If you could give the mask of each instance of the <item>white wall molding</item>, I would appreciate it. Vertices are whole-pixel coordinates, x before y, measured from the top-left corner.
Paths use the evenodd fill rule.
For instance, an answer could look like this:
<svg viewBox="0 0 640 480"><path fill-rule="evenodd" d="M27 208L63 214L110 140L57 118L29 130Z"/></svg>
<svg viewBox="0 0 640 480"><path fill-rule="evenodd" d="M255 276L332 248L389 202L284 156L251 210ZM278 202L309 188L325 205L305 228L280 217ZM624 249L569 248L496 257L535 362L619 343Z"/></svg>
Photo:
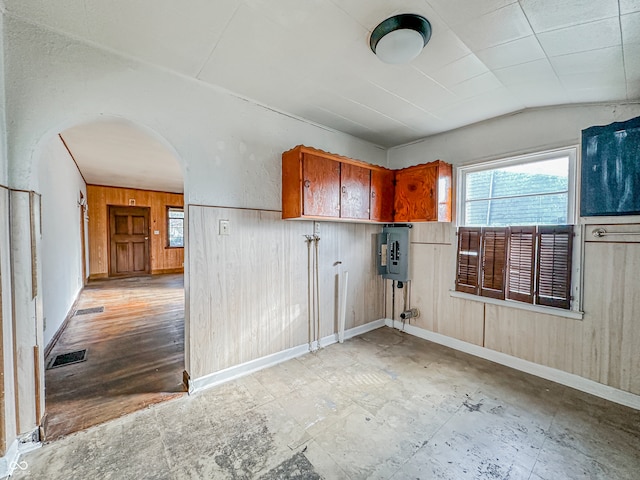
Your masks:
<svg viewBox="0 0 640 480"><path fill-rule="evenodd" d="M301 356L317 349L317 342L312 342L313 345L305 344L294 347L238 365L189 381L189 394L191 394L225 383L258 371ZM379 328L385 326L385 319L381 319L349 329L345 331L345 339L349 339ZM320 339L320 346L323 348L338 342L338 335L335 333Z"/></svg>
<svg viewBox="0 0 640 480"><path fill-rule="evenodd" d="M5 454L3 457L0 457L0 478L4 478L10 476L15 468L19 459L20 452L19 451L17 438L9 445Z"/></svg>
<svg viewBox="0 0 640 480"><path fill-rule="evenodd" d="M542 378L573 388L616 403L640 410L640 396L599 383L574 374L542 365L503 353L410 325L405 325L404 332L417 337L506 366ZM386 319L386 326L392 327L392 319ZM396 325L402 324L396 321Z"/></svg>
<svg viewBox="0 0 640 480"><path fill-rule="evenodd" d="M19 460L21 455L42 447L42 442L32 440L38 437L37 428L33 433L14 440L8 447L4 456L0 458L0 479L11 476L12 473L17 469L25 470L28 466L26 463Z"/></svg>

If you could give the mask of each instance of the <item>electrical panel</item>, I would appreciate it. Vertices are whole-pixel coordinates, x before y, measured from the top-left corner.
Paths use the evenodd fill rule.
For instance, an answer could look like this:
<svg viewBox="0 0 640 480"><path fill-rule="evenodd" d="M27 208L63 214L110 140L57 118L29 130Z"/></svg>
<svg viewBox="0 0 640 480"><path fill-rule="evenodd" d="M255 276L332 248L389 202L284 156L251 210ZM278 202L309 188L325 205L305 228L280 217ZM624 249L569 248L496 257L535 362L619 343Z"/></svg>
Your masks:
<svg viewBox="0 0 640 480"><path fill-rule="evenodd" d="M409 232L410 228L405 226L391 226L383 228L383 232L377 235L377 265L378 273L382 275L385 279L404 282L409 280Z"/></svg>

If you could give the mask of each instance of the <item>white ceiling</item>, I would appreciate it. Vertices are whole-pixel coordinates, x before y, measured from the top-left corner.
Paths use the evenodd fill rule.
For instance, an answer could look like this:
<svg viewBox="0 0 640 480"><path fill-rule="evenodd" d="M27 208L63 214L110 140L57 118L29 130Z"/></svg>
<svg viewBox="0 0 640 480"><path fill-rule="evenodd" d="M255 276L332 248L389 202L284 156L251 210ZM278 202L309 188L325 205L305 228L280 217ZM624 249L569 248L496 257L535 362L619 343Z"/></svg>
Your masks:
<svg viewBox="0 0 640 480"><path fill-rule="evenodd" d="M277 0L191 0L185 3L172 0L5 0L8 13L216 85L279 110L343 131L383 146L392 146L525 108L570 103L623 101L640 99L640 0ZM395 13L422 13L434 27L431 41L410 65L398 66L383 64L369 51L368 34L381 21Z"/></svg>
<svg viewBox="0 0 640 480"><path fill-rule="evenodd" d="M92 184L154 190L179 193L183 193L183 175L177 159L167 148L150 134L129 121L115 118L107 118L76 126L59 133L78 166L86 182Z"/></svg>

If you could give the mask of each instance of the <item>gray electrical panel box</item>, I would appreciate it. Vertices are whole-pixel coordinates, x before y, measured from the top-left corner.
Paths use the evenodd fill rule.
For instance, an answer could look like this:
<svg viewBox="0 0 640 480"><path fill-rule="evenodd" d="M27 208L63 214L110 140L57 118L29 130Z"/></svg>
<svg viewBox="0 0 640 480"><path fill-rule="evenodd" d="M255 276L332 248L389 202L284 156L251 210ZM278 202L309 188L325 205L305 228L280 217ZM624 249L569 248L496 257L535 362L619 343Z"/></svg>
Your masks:
<svg viewBox="0 0 640 480"><path fill-rule="evenodd" d="M378 234L377 249L377 263L378 273L386 279L405 282L409 280L409 232L410 228L405 226L392 227L384 227L382 233Z"/></svg>

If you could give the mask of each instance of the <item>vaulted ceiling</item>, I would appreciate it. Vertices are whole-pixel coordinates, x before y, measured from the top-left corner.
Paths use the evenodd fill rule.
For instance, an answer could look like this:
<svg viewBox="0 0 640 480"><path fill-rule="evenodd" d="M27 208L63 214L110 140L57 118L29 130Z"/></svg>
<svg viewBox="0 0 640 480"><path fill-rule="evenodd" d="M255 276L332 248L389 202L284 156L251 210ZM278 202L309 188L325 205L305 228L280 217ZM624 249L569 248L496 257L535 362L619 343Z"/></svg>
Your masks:
<svg viewBox="0 0 640 480"><path fill-rule="evenodd" d="M627 101L640 99L640 0L277 0L135 0L5 0L8 14L229 90L242 97L385 146L392 146L525 108L570 103ZM418 13L429 19L433 28L432 39L417 59L408 65L397 66L381 63L368 48L369 34L380 21L396 13Z"/></svg>

